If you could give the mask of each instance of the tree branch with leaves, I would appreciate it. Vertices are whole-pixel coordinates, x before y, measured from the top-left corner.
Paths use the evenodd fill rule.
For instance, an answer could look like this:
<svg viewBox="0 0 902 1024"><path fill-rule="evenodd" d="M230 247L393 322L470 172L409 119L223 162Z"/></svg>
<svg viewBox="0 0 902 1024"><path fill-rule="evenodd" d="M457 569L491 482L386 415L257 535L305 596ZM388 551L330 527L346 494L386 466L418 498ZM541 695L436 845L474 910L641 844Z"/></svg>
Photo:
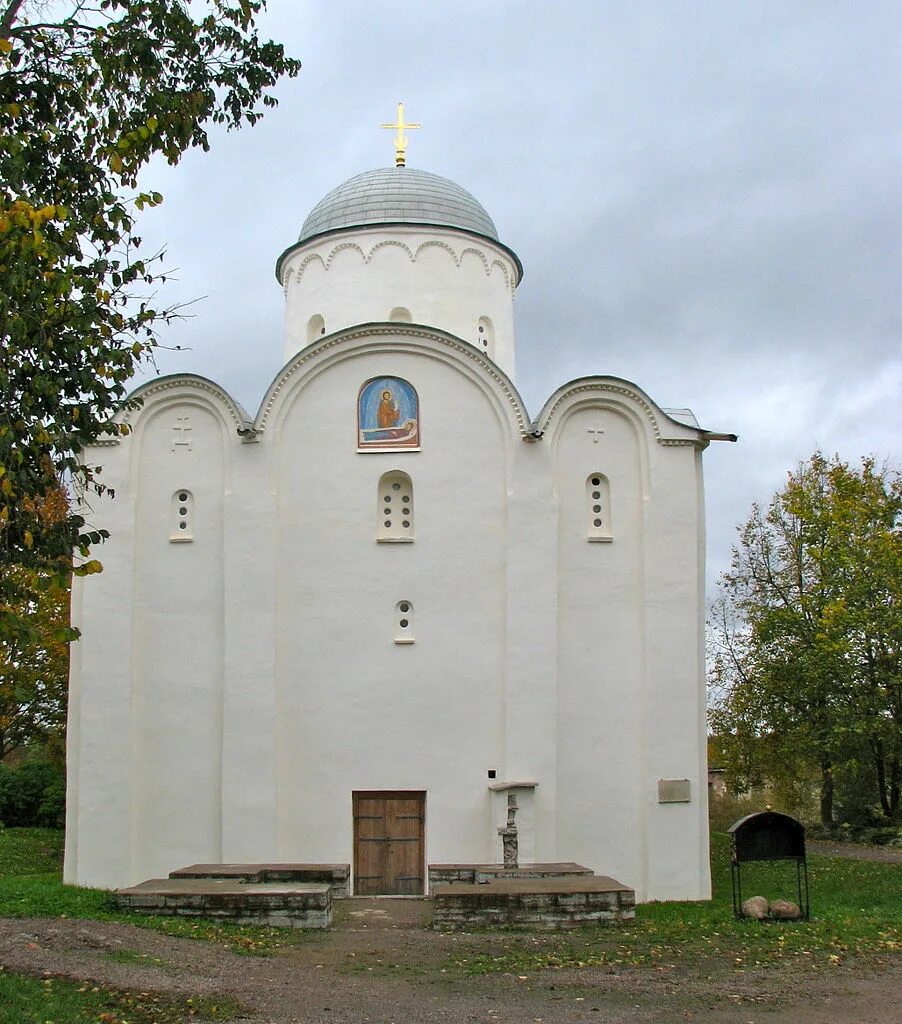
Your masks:
<svg viewBox="0 0 902 1024"><path fill-rule="evenodd" d="M902 647L902 485L899 475L865 457L858 469L817 453L788 477L787 483L764 510L756 505L744 526L709 619L711 726L747 779L752 760L759 775L793 771L792 763L816 765L821 777L820 811L823 825L833 823L837 773L863 765L874 801L886 818L899 813L902 764L902 679L899 660Z"/></svg>
<svg viewBox="0 0 902 1024"><path fill-rule="evenodd" d="M82 555L76 572L98 571L99 563L88 554L106 535L102 527L88 528L77 510L52 523L35 510L63 482L80 491L103 491L99 467L86 461L85 448L122 431L112 418L126 400L128 382L138 365L151 356L161 330L178 312L155 301L156 288L165 281L158 255L142 257L136 221L141 210L163 202L160 193L139 187L139 174L156 155L175 165L190 147L209 148L208 127L253 125L276 101L271 92L281 77L297 75L300 63L286 56L281 45L259 39L256 23L265 3L247 0L183 4L180 0L105 0L34 5L13 0L0 13L0 346L0 632L23 625L16 613L22 586L12 569L20 566L67 580L73 549Z"/></svg>

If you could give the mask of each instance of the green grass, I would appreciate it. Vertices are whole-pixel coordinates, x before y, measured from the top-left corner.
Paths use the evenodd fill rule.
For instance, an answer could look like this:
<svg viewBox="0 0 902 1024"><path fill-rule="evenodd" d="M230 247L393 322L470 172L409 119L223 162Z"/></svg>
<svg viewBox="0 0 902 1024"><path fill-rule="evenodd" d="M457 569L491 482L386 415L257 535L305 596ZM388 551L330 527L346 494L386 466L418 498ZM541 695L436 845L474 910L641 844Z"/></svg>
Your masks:
<svg viewBox="0 0 902 1024"><path fill-rule="evenodd" d="M61 868L64 842L64 834L61 830L41 828L26 828L4 829L0 828L0 877L57 871Z"/></svg>
<svg viewBox="0 0 902 1024"><path fill-rule="evenodd" d="M37 979L4 973L0 967L0 1024L134 1024L183 1024L187 1021L217 1021L230 1019L241 1014L240 1008L233 1000L202 997L177 997L143 992L135 993L59 979Z"/></svg>
<svg viewBox="0 0 902 1024"><path fill-rule="evenodd" d="M808 970L840 965L850 959L871 959L902 950L902 865L816 856L808 858L812 920L805 922L764 923L735 920L732 909L727 836L716 832L712 837L714 900L701 903L664 903L639 905L635 922L588 928L566 934L496 933L498 940L491 953L483 952L484 942L465 943L450 960L450 966L466 973L502 972L523 975L537 970L606 965L647 965L665 969L705 961L711 969L738 971L784 964L803 964ZM795 869L787 864L751 864L743 867L743 894L795 899Z"/></svg>
<svg viewBox="0 0 902 1024"><path fill-rule="evenodd" d="M264 956L281 947L303 941L306 936L295 929L281 929L218 923L206 920L145 915L119 910L115 905L108 891L62 885L61 878L62 832L45 829L0 829L0 917L39 917L80 918L128 923L178 937L185 937L218 943L233 952L246 955Z"/></svg>

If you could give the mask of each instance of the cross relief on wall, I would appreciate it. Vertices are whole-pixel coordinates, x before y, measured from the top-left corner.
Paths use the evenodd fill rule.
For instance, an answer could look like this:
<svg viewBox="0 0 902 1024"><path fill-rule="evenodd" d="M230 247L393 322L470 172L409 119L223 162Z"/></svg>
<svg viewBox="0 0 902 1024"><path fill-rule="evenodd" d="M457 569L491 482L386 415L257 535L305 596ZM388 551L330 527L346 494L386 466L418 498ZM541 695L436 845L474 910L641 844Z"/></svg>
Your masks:
<svg viewBox="0 0 902 1024"><path fill-rule="evenodd" d="M599 439L599 435L604 433L604 429L596 422L592 427L587 428L587 433L593 435L593 443L597 444Z"/></svg>
<svg viewBox="0 0 902 1024"><path fill-rule="evenodd" d="M192 430L188 416L176 416L176 422L171 428L171 442L170 449L173 453L180 447L186 448L189 453L193 451L192 439L189 435Z"/></svg>

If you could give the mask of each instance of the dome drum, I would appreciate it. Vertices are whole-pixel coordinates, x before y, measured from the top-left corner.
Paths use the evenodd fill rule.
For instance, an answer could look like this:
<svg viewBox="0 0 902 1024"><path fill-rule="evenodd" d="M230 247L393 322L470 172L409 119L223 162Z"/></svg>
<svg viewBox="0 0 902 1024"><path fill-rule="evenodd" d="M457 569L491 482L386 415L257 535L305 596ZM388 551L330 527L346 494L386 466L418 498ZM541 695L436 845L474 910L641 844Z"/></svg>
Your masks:
<svg viewBox="0 0 902 1024"><path fill-rule="evenodd" d="M401 167L370 171L353 177L324 197L305 220L298 242L283 253L276 268L285 292L286 360L324 334L361 324L396 321L395 310L404 309L404 321L438 327L476 346L512 377L514 370L513 292L523 273L517 256L500 241L493 221L475 198L455 183L427 172Z"/></svg>

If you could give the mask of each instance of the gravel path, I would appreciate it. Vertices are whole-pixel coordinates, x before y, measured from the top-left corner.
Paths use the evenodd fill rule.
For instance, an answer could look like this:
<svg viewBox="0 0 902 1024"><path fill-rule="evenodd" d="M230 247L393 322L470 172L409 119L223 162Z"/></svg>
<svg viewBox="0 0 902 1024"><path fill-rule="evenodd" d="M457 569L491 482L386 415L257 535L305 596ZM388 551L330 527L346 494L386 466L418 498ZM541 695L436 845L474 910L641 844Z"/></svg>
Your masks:
<svg viewBox="0 0 902 1024"><path fill-rule="evenodd" d="M840 857L846 859L852 859L896 863L902 863L902 849L886 846L878 846L815 840L806 842L807 852L817 854Z"/></svg>
<svg viewBox="0 0 902 1024"><path fill-rule="evenodd" d="M588 1021L621 1024L692 1022L703 1024L901 1024L898 994L902 989L902 957L887 957L867 967L852 964L817 972L798 964L741 972L717 960L688 967L586 968L576 971L541 971L530 977L499 974L471 976L443 968L452 955L497 954L502 940L496 933L442 934L428 929L429 901L412 899L351 899L337 903L333 929L302 934L297 943L268 958L238 956L212 943L176 938L126 924L60 919L0 919L0 966L27 974L73 978L132 990L233 997L248 1013L235 1021L263 1024L468 1024L475 1021L509 1024L561 1024ZM902 863L902 850L813 841L807 845L811 853Z"/></svg>
<svg viewBox="0 0 902 1024"><path fill-rule="evenodd" d="M305 933L300 942L269 958L238 956L210 943L175 938L124 924L51 919L0 920L0 964L20 972L85 979L131 990L230 995L248 1010L254 1024L453 1024L476 1021L515 1024L559 1024L588 1021L621 1024L692 1021L696 1024L765 1024L788 1021L805 1024L900 1024L894 994L902 990L902 958L888 958L873 968L838 968L819 974L773 968L757 972L738 972L716 962L685 968L589 968L578 971L543 971L530 978L507 975L466 976L441 970L450 954L464 949L490 953L500 940L490 933L450 936L424 928L430 905L424 900L342 900L333 930Z"/></svg>

